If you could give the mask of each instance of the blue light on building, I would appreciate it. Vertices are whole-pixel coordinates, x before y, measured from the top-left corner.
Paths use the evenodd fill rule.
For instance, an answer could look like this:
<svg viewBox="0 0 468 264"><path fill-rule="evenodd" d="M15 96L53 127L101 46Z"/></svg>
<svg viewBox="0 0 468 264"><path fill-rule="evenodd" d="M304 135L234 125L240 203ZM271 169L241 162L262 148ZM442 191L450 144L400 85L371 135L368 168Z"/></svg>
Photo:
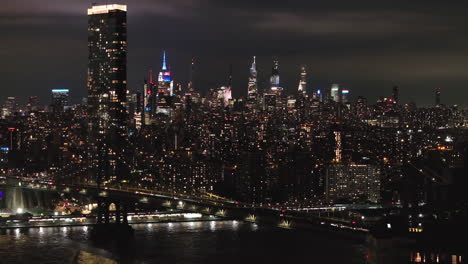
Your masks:
<svg viewBox="0 0 468 264"><path fill-rule="evenodd" d="M52 89L52 92L55 93L68 93L69 91L69 89Z"/></svg>

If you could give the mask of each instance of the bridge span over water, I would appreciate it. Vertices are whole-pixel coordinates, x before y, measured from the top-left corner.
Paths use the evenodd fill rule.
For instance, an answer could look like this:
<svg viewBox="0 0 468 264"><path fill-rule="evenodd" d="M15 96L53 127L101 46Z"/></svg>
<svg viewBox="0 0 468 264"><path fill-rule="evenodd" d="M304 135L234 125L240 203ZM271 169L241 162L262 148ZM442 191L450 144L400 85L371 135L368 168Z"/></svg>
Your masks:
<svg viewBox="0 0 468 264"><path fill-rule="evenodd" d="M251 222L261 224L276 225L283 228L314 228L318 230L349 233L356 235L361 235L369 232L364 226L360 226L350 220L331 217L326 214L311 214L310 210L283 210L274 208L262 207L230 200L225 198L205 193L197 195L181 194L123 186L105 186L100 188L96 185L90 184L62 184L56 185L34 179L17 177L6 177L0 183L4 186L50 192L65 193L73 195L86 197L101 204L104 209L97 218L97 223L108 223L111 219L108 208L111 203L117 206L116 216L114 218L117 223L127 223L128 208L136 204L150 206L164 207L168 209L214 216ZM346 210L341 208L326 207L311 211L315 212L322 211Z"/></svg>

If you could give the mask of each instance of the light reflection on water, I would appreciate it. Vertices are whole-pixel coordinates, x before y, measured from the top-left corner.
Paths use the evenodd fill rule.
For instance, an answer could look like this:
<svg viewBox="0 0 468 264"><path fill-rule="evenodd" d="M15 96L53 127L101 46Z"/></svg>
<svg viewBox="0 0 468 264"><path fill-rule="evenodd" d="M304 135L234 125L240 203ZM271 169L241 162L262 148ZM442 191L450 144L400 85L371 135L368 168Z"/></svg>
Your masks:
<svg viewBox="0 0 468 264"><path fill-rule="evenodd" d="M410 255L410 263L423 263L434 264L438 263L457 264L463 264L462 259L463 259L461 255L447 254L431 252L423 252L417 251L415 252L411 252Z"/></svg>
<svg viewBox="0 0 468 264"><path fill-rule="evenodd" d="M77 251L82 250L117 260L121 263L248 263L256 262L261 263L303 263L305 259L310 263L339 263L354 264L371 263L375 264L398 263L435 263L462 264L462 256L456 255L445 255L438 253L417 252L405 251L399 262L378 262L367 260L368 248L361 243L307 230L284 230L276 228L260 226L256 224L236 221L214 221L196 222L166 223L150 223L134 225L135 233L134 239L124 245L117 245L113 243L98 246L89 240L91 227L86 226L70 227L45 227L25 229L16 229L0 230L0 263L72 263L71 259Z"/></svg>

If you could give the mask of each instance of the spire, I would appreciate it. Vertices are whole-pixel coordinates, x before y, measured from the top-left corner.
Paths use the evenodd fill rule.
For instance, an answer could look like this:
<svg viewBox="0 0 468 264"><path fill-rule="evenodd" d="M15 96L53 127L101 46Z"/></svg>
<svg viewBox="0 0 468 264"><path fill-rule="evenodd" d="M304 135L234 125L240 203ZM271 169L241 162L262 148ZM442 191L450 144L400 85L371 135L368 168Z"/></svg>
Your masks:
<svg viewBox="0 0 468 264"><path fill-rule="evenodd" d="M193 92L193 79L195 67L195 57L192 57L190 68L190 79L188 85L188 90L189 92Z"/></svg>
<svg viewBox="0 0 468 264"><path fill-rule="evenodd" d="M254 72L256 72L256 56L253 56L253 61L251 67L251 73Z"/></svg>
<svg viewBox="0 0 468 264"><path fill-rule="evenodd" d="M305 66L301 66L300 80L299 83L298 92L301 93L306 93L307 75Z"/></svg>
<svg viewBox="0 0 468 264"><path fill-rule="evenodd" d="M167 70L166 61L166 53L167 52L163 51L163 59L162 70Z"/></svg>
<svg viewBox="0 0 468 264"><path fill-rule="evenodd" d="M228 83L228 87L231 87L232 85L232 72L233 66L234 65L230 64L229 71Z"/></svg>

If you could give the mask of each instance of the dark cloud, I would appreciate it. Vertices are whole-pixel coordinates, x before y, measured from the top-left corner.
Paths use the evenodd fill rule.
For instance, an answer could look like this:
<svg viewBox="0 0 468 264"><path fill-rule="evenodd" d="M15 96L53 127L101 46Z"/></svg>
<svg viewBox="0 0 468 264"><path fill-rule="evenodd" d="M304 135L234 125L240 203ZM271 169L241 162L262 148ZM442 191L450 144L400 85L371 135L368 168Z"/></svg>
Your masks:
<svg viewBox="0 0 468 264"><path fill-rule="evenodd" d="M129 89L138 89L149 67L158 68L162 49L167 50L174 77L186 82L191 57L196 56L198 60L196 82L201 90L223 84L230 64L234 66L234 89L236 95L243 95L246 89L249 60L252 55L258 55L261 81L266 84L273 54L279 57L282 83L290 91L296 89L299 65L307 65L312 88L326 88L332 82L337 82L351 89L354 95L368 95L372 100L381 94L389 94L392 84L400 84L403 99L427 104L432 102L433 88L444 87L444 100L449 103L465 103L459 101L460 95L468 96L465 86L468 81L468 35L465 16L468 4L463 1L371 1L356 1L334 0L325 1L243 0L129 0L120 2L128 5L129 42ZM2 82L0 96L14 95L19 96L40 95L46 103L51 88L70 88L76 100L86 95L87 23L86 10L93 1L69 0L3 0L0 12L0 28L3 37L0 43L0 78Z"/></svg>

